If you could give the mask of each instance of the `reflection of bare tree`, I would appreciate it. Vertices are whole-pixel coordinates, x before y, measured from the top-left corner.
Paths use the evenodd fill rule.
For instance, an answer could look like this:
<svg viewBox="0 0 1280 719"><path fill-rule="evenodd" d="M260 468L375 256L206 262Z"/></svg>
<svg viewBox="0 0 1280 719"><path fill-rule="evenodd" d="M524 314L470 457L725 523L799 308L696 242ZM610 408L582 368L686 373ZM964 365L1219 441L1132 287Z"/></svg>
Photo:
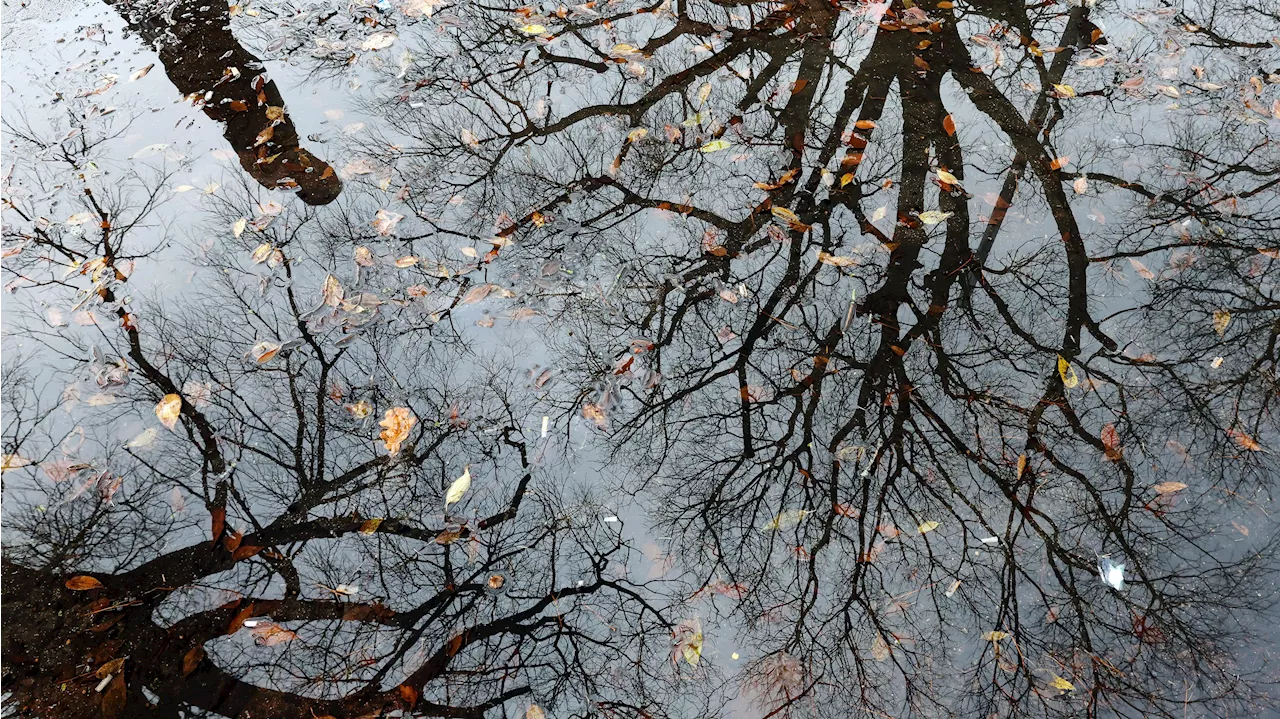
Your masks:
<svg viewBox="0 0 1280 719"><path fill-rule="evenodd" d="M187 303L170 302L135 328L110 273L85 272L124 327L105 342L97 377L127 356L133 381L117 391L134 417L168 392L183 395L181 432L148 454L105 443L96 470L137 477L141 486L20 516L29 583L68 603L49 573L89 566L111 600L139 601L119 622L129 647L165 646L163 657L129 677L171 707L339 716L409 703L428 713L476 715L550 686L577 713L672 714L708 686L662 698L649 656L666 657L668 630L686 650L694 630L665 616L700 606L749 658L741 684L766 714L1121 715L1237 714L1264 703L1263 677L1245 672L1247 626L1271 607L1275 538L1250 520L1271 485L1278 307L1274 287L1277 161L1263 130L1234 116L1270 99L1268 86L1237 107L1210 106L1206 77L1094 87L1098 72L1137 73L1138 62L1106 49L1097 7L803 4L716 3L579 6L552 14L474 6L402 18L397 42L413 51L389 101L366 108L388 124L367 136L347 174L375 181L349 181L344 204L301 216L227 199L214 224L246 233L205 257L215 278ZM574 518L574 496L529 492L541 451L525 424L548 404L599 439L606 469L628 477L690 584L625 582L627 544ZM558 372L537 370L531 390L510 363L482 363L463 306L512 299L503 323L539 318L532 345L559 355ZM175 488L204 505L215 526L135 511L122 501ZM61 444L36 393L6 441L29 456ZM374 419L394 405L411 409L419 424L394 460L371 441ZM1169 26L1170 12L1148 18L1155 33L1261 51L1242 28ZM487 487L467 521L442 508L445 490L467 462ZM231 643L279 628L292 633L279 656ZM1098 581L1098 554L1126 564L1128 586L1119 592ZM1152 120L1153 98L1176 95L1197 114ZM378 603L341 596L351 576L379 585ZM69 262L122 254L105 232ZM232 604L167 592L178 586L238 592ZM1122 148L1089 128L1117 122L1135 116ZM185 548L150 552L147 539L176 536ZM21 241L56 250L57 238L34 232ZM151 610L176 617L167 629L151 622ZM183 656L207 662L183 678Z"/></svg>
<svg viewBox="0 0 1280 719"><path fill-rule="evenodd" d="M169 78L183 95L193 99L210 118L223 125L224 133L245 171L265 188L296 188L299 198L312 205L329 203L341 193L342 184L332 168L303 148L276 83L265 76L261 61L246 50L231 33L229 10L217 4L185 1L169 7L130 0L112 3L144 41L157 52Z"/></svg>
<svg viewBox="0 0 1280 719"><path fill-rule="evenodd" d="M6 491L22 502L6 514L5 631L6 686L21 686L23 706L34 713L178 716L193 709L228 716L355 716L401 709L439 716L477 716L511 702L658 712L658 678L635 675L637 656L664 656L668 627L652 588L625 579L629 549L616 531L595 521L589 495L536 480L530 441L522 427L525 400L499 364L488 370L443 322L466 288L455 274L437 281L432 292L457 295L428 314L376 289L400 270L320 263L321 246L307 243L313 220L261 215L254 232L274 249L256 265L240 248L207 254L209 282L180 302L131 300L123 259L129 240L111 227L121 210L101 204L89 193L94 228L71 239L59 227L18 226L32 283L49 265L40 253L61 252L77 273L41 291L47 301L73 294L98 318L94 350L78 347L78 335L35 329L25 334L47 359L79 365L63 398L51 404L35 379L12 378L6 398ZM391 407L406 407L418 420L394 455L377 442L378 420ZM157 425L153 408L165 394L181 398L172 432ZM466 465L476 484L457 504L445 505L445 491ZM92 671L121 656L127 658L98 702ZM73 576L98 588L77 593L63 586ZM67 432L67 411L81 421ZM120 437L126 425L146 429ZM81 357L91 358L85 381ZM634 678L615 681L621 668Z"/></svg>
<svg viewBox="0 0 1280 719"><path fill-rule="evenodd" d="M1193 703L1228 713L1256 701L1256 676L1240 676L1231 647L1246 634L1234 620L1268 608L1273 539L1255 537L1243 551L1204 532L1204 508L1223 506L1213 524L1230 526L1273 470L1256 444L1275 432L1267 422L1274 372L1275 304L1269 284L1277 162L1255 130L1152 132L1129 144L1160 159L1122 168L1078 124L1099 108L1085 103L1080 68L1115 62L1087 6L1057 16L989 3L977 11L998 23L994 32L953 10L892 5L884 12L803 4L786 7L687 5L614 14L524 17L462 27L451 44L436 40L424 52L454 53L461 61L415 81L422 112L391 111L400 131L422 140L385 159L406 177L431 176L433 186L410 183L407 201L435 234L516 239L522 271L541 274L545 307L575 328L562 350L582 391L563 407L608 430L620 463L645 459L661 529L740 625L760 657L748 674L771 711L994 714L1010 704L1038 713L1175 715ZM988 127L1011 145L1004 175L975 168L965 155L965 127ZM1048 237L995 264L1001 233L1043 206ZM1132 585L1118 594L1097 580L1097 552L1125 561ZM1155 285L1109 304L1097 301L1131 257L1135 281ZM531 25L556 40L526 43L518 61L490 50ZM510 214L491 229L445 204L456 197ZM1096 92L1141 109L1160 78ZM1103 227L1084 218L1096 194L1106 191L1122 214ZM988 218L973 212L982 185L995 180ZM1209 362L1229 346L1236 376ZM1020 58L981 68L990 51ZM1028 103L1019 99L1024 82L1039 88ZM1170 675L1195 681L1170 690ZM1180 91L1196 104L1194 79ZM859 40L859 22L879 28ZM694 43L693 59L672 49Z"/></svg>

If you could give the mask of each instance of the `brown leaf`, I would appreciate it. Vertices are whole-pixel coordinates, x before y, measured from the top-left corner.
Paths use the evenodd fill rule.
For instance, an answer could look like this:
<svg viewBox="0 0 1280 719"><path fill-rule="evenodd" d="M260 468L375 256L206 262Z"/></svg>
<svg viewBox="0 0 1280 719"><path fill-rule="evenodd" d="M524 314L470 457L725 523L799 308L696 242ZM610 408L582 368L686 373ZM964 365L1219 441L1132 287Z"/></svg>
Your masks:
<svg viewBox="0 0 1280 719"><path fill-rule="evenodd" d="M1174 493L1182 490L1188 487L1185 483L1173 481L1159 483L1153 486L1155 492L1162 495Z"/></svg>
<svg viewBox="0 0 1280 719"><path fill-rule="evenodd" d="M255 616L256 608L256 604L251 602L242 608L233 618L228 627L227 634L235 634L243 625L245 621Z"/></svg>
<svg viewBox="0 0 1280 719"><path fill-rule="evenodd" d="M397 687L398 694L401 698L408 706L411 709L416 706L420 696L419 690L407 684L402 684Z"/></svg>
<svg viewBox="0 0 1280 719"><path fill-rule="evenodd" d="M215 543L220 539L225 529L225 508L221 507L215 507L211 512L211 523L212 541Z"/></svg>
<svg viewBox="0 0 1280 719"><path fill-rule="evenodd" d="M223 544L227 551L234 553L239 549L243 539L243 533L238 529L224 535Z"/></svg>
<svg viewBox="0 0 1280 719"><path fill-rule="evenodd" d="M1228 431L1228 435L1241 447L1246 450L1258 452L1262 451L1261 445L1253 438L1250 435L1238 430L1233 429Z"/></svg>
<svg viewBox="0 0 1280 719"><path fill-rule="evenodd" d="M116 676L111 682L102 698L101 711L105 719L116 719L122 715L127 702L127 691L124 676Z"/></svg>
<svg viewBox="0 0 1280 719"><path fill-rule="evenodd" d="M198 644L185 653L183 658L182 675L186 677L193 673L199 667L205 656L205 651L202 644Z"/></svg>
<svg viewBox="0 0 1280 719"><path fill-rule="evenodd" d="M272 622L264 622L257 623L250 631L257 646L274 646L291 641L297 638L297 633Z"/></svg>
<svg viewBox="0 0 1280 719"><path fill-rule="evenodd" d="M253 557L263 550L263 547L251 545L240 545L233 553L232 557L233 561L241 561Z"/></svg>
<svg viewBox="0 0 1280 719"><path fill-rule="evenodd" d="M81 575L70 578L66 581L65 586L74 591L86 591L101 588L103 585L99 580L93 577L85 575Z"/></svg>
<svg viewBox="0 0 1280 719"><path fill-rule="evenodd" d="M1230 522L1234 528L1243 536L1248 537L1249 535L1249 529L1246 527L1234 521Z"/></svg>
<svg viewBox="0 0 1280 719"><path fill-rule="evenodd" d="M110 675L118 674L126 661L126 657L119 657L107 662L96 670L95 676L100 679L105 678Z"/></svg>

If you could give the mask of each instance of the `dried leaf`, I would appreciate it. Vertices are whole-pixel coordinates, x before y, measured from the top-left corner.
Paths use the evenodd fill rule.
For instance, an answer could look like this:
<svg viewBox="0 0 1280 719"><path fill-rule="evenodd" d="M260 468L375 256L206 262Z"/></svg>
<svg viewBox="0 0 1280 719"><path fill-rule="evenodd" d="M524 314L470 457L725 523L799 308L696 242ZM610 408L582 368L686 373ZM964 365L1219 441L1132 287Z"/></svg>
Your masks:
<svg viewBox="0 0 1280 719"><path fill-rule="evenodd" d="M185 653L183 658L182 675L186 677L193 673L199 667L205 656L205 650L202 644L198 644Z"/></svg>
<svg viewBox="0 0 1280 719"><path fill-rule="evenodd" d="M1153 486L1154 491L1158 494L1162 495L1175 493L1188 487L1185 483L1174 481L1160 483Z"/></svg>
<svg viewBox="0 0 1280 719"><path fill-rule="evenodd" d="M956 132L956 126L952 115L948 114L942 121L942 125L948 136L954 136Z"/></svg>
<svg viewBox="0 0 1280 719"><path fill-rule="evenodd" d="M1231 320L1231 313L1227 310L1223 309L1214 311L1213 316L1213 327L1215 331L1219 336L1223 336Z"/></svg>
<svg viewBox="0 0 1280 719"><path fill-rule="evenodd" d="M919 212L918 218L925 224L930 226L938 224L945 221L954 214L950 212L932 211Z"/></svg>
<svg viewBox="0 0 1280 719"><path fill-rule="evenodd" d="M1062 677L1055 674L1050 683L1051 687L1064 691L1071 691L1075 689L1074 685L1069 681Z"/></svg>
<svg viewBox="0 0 1280 719"><path fill-rule="evenodd" d="M65 583L66 588L75 591L86 591L101 588L103 585L99 580L93 577L85 575L79 575L68 579Z"/></svg>
<svg viewBox="0 0 1280 719"><path fill-rule="evenodd" d="M155 406L155 413L157 417L168 430L174 430L178 422L181 412L182 404L182 400L181 396L175 393L171 393L164 396L160 402Z"/></svg>
<svg viewBox="0 0 1280 719"><path fill-rule="evenodd" d="M360 534L370 536L374 534L384 520L381 518L371 518L363 522L359 530Z"/></svg>
<svg viewBox="0 0 1280 719"><path fill-rule="evenodd" d="M1261 445L1251 436L1239 430L1232 429L1228 431L1228 436L1232 438L1238 446L1246 450L1258 452L1262 451Z"/></svg>
<svg viewBox="0 0 1280 719"><path fill-rule="evenodd" d="M799 524L811 511L799 509L789 509L781 512L760 527L761 531L769 531L785 529Z"/></svg>
<svg viewBox="0 0 1280 719"><path fill-rule="evenodd" d="M918 533L922 535L934 530L940 526L941 526L941 522L937 521L926 521L918 526Z"/></svg>
<svg viewBox="0 0 1280 719"><path fill-rule="evenodd" d="M1143 278L1149 280L1155 280L1156 276L1141 262L1133 258L1129 258L1129 262L1132 268Z"/></svg>
<svg viewBox="0 0 1280 719"><path fill-rule="evenodd" d="M1002 631L994 630L985 633L981 638L985 641L997 642L1008 637L1009 633Z"/></svg>
<svg viewBox="0 0 1280 719"><path fill-rule="evenodd" d="M409 409L404 407L394 407L386 411L384 419L378 423L384 428L379 435L389 453L393 457L399 453L403 441L408 438L410 431L418 420Z"/></svg>
<svg viewBox="0 0 1280 719"><path fill-rule="evenodd" d="M453 481L446 492L445 503L446 508L451 504L459 502L470 487L472 480L468 465L465 465L463 474Z"/></svg>
<svg viewBox="0 0 1280 719"><path fill-rule="evenodd" d="M720 151L731 147L731 143L729 141L722 139L717 139L703 145L700 149L701 152L706 153L710 153Z"/></svg>

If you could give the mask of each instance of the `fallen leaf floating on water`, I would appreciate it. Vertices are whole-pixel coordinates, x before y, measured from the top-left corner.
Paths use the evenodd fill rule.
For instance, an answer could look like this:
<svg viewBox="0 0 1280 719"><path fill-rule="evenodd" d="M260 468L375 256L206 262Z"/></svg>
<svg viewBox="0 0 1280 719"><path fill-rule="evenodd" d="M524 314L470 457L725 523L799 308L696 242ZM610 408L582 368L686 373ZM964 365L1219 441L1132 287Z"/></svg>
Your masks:
<svg viewBox="0 0 1280 719"><path fill-rule="evenodd" d="M944 169L939 169L937 172L938 179L945 184L960 187L961 183L955 175Z"/></svg>
<svg viewBox="0 0 1280 719"><path fill-rule="evenodd" d="M1130 265L1142 278L1149 280L1155 280L1156 278L1155 274L1148 269L1143 263L1133 258L1129 258Z"/></svg>
<svg viewBox="0 0 1280 719"><path fill-rule="evenodd" d="M950 212L932 211L925 211L918 214L919 219L926 225L932 226L945 221L954 214Z"/></svg>
<svg viewBox="0 0 1280 719"><path fill-rule="evenodd" d="M388 452L393 457L399 453L402 444L418 420L407 407L394 407L386 411L384 419L379 422L383 429L379 436Z"/></svg>
<svg viewBox="0 0 1280 719"><path fill-rule="evenodd" d="M1065 84L1054 84L1053 88L1060 97L1071 98L1076 96L1076 92L1072 86Z"/></svg>
<svg viewBox="0 0 1280 719"><path fill-rule="evenodd" d="M838 256L827 253L815 247L818 262L829 265L842 268L855 266L860 263L856 258L847 256Z"/></svg>
<svg viewBox="0 0 1280 719"><path fill-rule="evenodd" d="M164 396L160 402L155 406L155 414L165 427L170 430L174 430L180 417L182 402L181 396L175 393L171 393Z"/></svg>
<svg viewBox="0 0 1280 719"><path fill-rule="evenodd" d="M544 34L548 31L545 26L538 24L527 24L517 28L523 33L533 35L539 35Z"/></svg>
<svg viewBox="0 0 1280 719"><path fill-rule="evenodd" d="M2 464L0 467L0 471L7 471L32 464L32 460L20 456L16 454L4 454Z"/></svg>
<svg viewBox="0 0 1280 719"><path fill-rule="evenodd" d="M361 49L367 51L375 51L387 48L394 44L397 38L396 34L389 32L376 32L367 37L361 44Z"/></svg>
<svg viewBox="0 0 1280 719"><path fill-rule="evenodd" d="M937 521L926 521L918 526L918 533L922 535L934 530L941 526L941 522Z"/></svg>
<svg viewBox="0 0 1280 719"><path fill-rule="evenodd" d="M1158 494L1162 495L1175 493L1188 487L1185 483L1174 481L1160 483L1153 486L1153 490Z"/></svg>
<svg viewBox="0 0 1280 719"><path fill-rule="evenodd" d="M877 634L871 645L870 650L873 659L878 662L883 662L888 660L891 655L891 650L888 644L881 635Z"/></svg>
<svg viewBox="0 0 1280 719"><path fill-rule="evenodd" d="M267 363L277 355L282 348L281 345L268 341L258 342L251 350L249 354L255 361L259 365Z"/></svg>
<svg viewBox="0 0 1280 719"><path fill-rule="evenodd" d="M445 500L445 507L460 501L470 487L472 480L468 465L465 465L463 474L452 482L446 493Z"/></svg>
<svg viewBox="0 0 1280 719"><path fill-rule="evenodd" d="M1066 359L1059 355L1057 361L1057 369L1064 386L1069 389L1076 387L1079 383L1079 379L1074 369Z"/></svg>
<svg viewBox="0 0 1280 719"><path fill-rule="evenodd" d="M251 255L251 259L254 264L260 264L266 261L271 257L273 249L271 245L264 243L255 248Z"/></svg>
<svg viewBox="0 0 1280 719"><path fill-rule="evenodd" d="M769 531L785 529L799 524L811 511L799 509L790 509L781 512L760 527L761 531Z"/></svg>
<svg viewBox="0 0 1280 719"><path fill-rule="evenodd" d="M390 235L395 227L404 217L404 215L383 209L379 209L372 224L379 235L385 236Z"/></svg>
<svg viewBox="0 0 1280 719"><path fill-rule="evenodd" d="M242 217L233 223L232 227L233 237L239 238L247 227L247 219Z"/></svg>
<svg viewBox="0 0 1280 719"><path fill-rule="evenodd" d="M135 71L130 75L129 80L130 82L134 82L143 78L148 74L155 64L154 63L146 65L146 66Z"/></svg>
<svg viewBox="0 0 1280 719"><path fill-rule="evenodd" d="M257 646L274 646L291 641L297 638L297 634L274 623L265 621L258 623L251 628L251 633Z"/></svg>
<svg viewBox="0 0 1280 719"><path fill-rule="evenodd" d="M91 213L85 212L76 213L68 217L64 224L71 226L82 225L92 220L94 216Z"/></svg>
<svg viewBox="0 0 1280 719"><path fill-rule="evenodd" d="M546 716L543 710L536 704L531 704L525 712L525 719L546 719Z"/></svg>
<svg viewBox="0 0 1280 719"><path fill-rule="evenodd" d="M1250 451L1259 452L1263 451L1261 445L1251 436L1239 430L1232 429L1228 431L1228 436L1232 438L1239 447Z"/></svg>
<svg viewBox="0 0 1280 719"><path fill-rule="evenodd" d="M718 139L704 144L700 149L701 152L706 153L710 153L720 151L728 148L732 145L728 140Z"/></svg>
<svg viewBox="0 0 1280 719"><path fill-rule="evenodd" d="M363 522L359 530L362 535L369 536L374 534L383 521L383 518L372 518Z"/></svg>
<svg viewBox="0 0 1280 719"><path fill-rule="evenodd" d="M1213 327L1215 331L1219 336L1223 336L1227 328L1231 321L1231 313L1226 309L1214 311L1213 316Z"/></svg>
<svg viewBox="0 0 1280 719"><path fill-rule="evenodd" d="M953 596L961 585L961 580L957 579L952 582L952 583L944 593L944 596L948 597L948 598Z"/></svg>
<svg viewBox="0 0 1280 719"><path fill-rule="evenodd" d="M688 665L696 667L699 663L704 643L704 637L699 618L682 620L675 630L677 660L682 657Z"/></svg>
<svg viewBox="0 0 1280 719"><path fill-rule="evenodd" d="M1049 686L1064 691L1071 691L1075 689L1074 685L1069 681L1062 677L1054 674Z"/></svg>
<svg viewBox="0 0 1280 719"><path fill-rule="evenodd" d="M954 136L956 132L956 126L952 115L949 114L943 118L942 125L944 130L948 136Z"/></svg>
<svg viewBox="0 0 1280 719"><path fill-rule="evenodd" d="M155 427L146 427L148 428L137 433L139 435L123 444L130 449L142 449L155 443L157 437L161 433L156 431Z"/></svg>
<svg viewBox="0 0 1280 719"><path fill-rule="evenodd" d="M985 632L982 638L984 641L997 642L1006 638L1010 635L1007 632L996 630Z"/></svg>
<svg viewBox="0 0 1280 719"><path fill-rule="evenodd" d="M80 575L68 579L65 583L66 588L76 591L86 591L103 587L100 581L93 577L85 575Z"/></svg>
<svg viewBox="0 0 1280 719"><path fill-rule="evenodd" d="M340 305L344 297L344 290L338 280L332 275L326 275L322 288L322 300L325 305L332 307L336 307Z"/></svg>

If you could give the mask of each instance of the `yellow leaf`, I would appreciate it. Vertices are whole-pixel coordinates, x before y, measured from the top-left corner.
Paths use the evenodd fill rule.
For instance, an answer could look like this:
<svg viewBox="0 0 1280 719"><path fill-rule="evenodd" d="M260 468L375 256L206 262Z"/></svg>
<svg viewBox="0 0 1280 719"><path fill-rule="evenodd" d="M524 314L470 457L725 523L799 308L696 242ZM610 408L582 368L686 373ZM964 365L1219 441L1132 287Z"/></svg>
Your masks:
<svg viewBox="0 0 1280 719"><path fill-rule="evenodd" d="M633 143L644 137L648 134L648 129L641 127L630 130L627 136L627 141Z"/></svg>
<svg viewBox="0 0 1280 719"><path fill-rule="evenodd" d="M1054 675L1050 683L1050 686L1057 689L1065 691L1071 691L1075 689L1074 685L1071 682L1060 676Z"/></svg>
<svg viewBox="0 0 1280 719"><path fill-rule="evenodd" d="M386 411L384 418L378 424L384 428L379 436L391 456L395 456L400 450L401 445L408 436L417 419L409 409L404 407L394 407Z"/></svg>
<svg viewBox="0 0 1280 719"><path fill-rule="evenodd" d="M919 218L925 225L935 225L945 221L954 214L950 212L930 211L926 211L919 214Z"/></svg>
<svg viewBox="0 0 1280 719"><path fill-rule="evenodd" d="M784 207L771 207L771 213L773 216L783 220L788 223L798 223L802 220L791 210Z"/></svg>
<svg viewBox="0 0 1280 719"><path fill-rule="evenodd" d="M383 520L382 518L372 518L363 522L359 530L360 533L367 536L372 535L376 532Z"/></svg>
<svg viewBox="0 0 1280 719"><path fill-rule="evenodd" d="M982 638L985 641L997 642L1009 636L1010 635L1006 632L996 630L994 631L990 631L984 634Z"/></svg>
<svg viewBox="0 0 1280 719"><path fill-rule="evenodd" d="M843 187L847 185L855 179L854 173L850 172L841 176L840 181L840 186Z"/></svg>
<svg viewBox="0 0 1280 719"><path fill-rule="evenodd" d="M524 33L532 35L539 35L548 32L544 25L537 24L528 24L520 27L519 30Z"/></svg>
<svg viewBox="0 0 1280 719"><path fill-rule="evenodd" d="M934 530L940 526L941 526L941 522L937 521L926 521L918 526L918 532L923 535L924 534Z"/></svg>
<svg viewBox="0 0 1280 719"><path fill-rule="evenodd" d="M760 527L761 531L781 530L799 524L810 512L810 510L790 509L792 510L784 510Z"/></svg>
<svg viewBox="0 0 1280 719"><path fill-rule="evenodd" d="M233 235L238 238L243 233L247 226L247 219L242 217L233 223L232 228Z"/></svg>
<svg viewBox="0 0 1280 719"><path fill-rule="evenodd" d="M723 139L719 139L707 143L700 148L700 151L704 153L710 153L726 149L730 147L731 143Z"/></svg>
<svg viewBox="0 0 1280 719"><path fill-rule="evenodd" d="M689 665L696 666L699 662L703 645L703 633L697 632L681 645L682 656Z"/></svg>
<svg viewBox="0 0 1280 719"><path fill-rule="evenodd" d="M1059 355L1057 362L1057 369L1064 386L1069 389L1077 386L1079 382L1078 377L1074 369L1066 359Z"/></svg>
<svg viewBox="0 0 1280 719"><path fill-rule="evenodd" d="M712 85L709 83L704 83L700 88L697 97L699 107L707 100L712 91Z"/></svg>
<svg viewBox="0 0 1280 719"><path fill-rule="evenodd" d="M275 121L280 120L284 117L284 108L279 106L267 106L265 113L268 119Z"/></svg>
<svg viewBox="0 0 1280 719"><path fill-rule="evenodd" d="M1053 87L1061 97L1076 97L1076 92L1072 86L1065 84L1054 84Z"/></svg>
<svg viewBox="0 0 1280 719"><path fill-rule="evenodd" d="M4 454L2 464L0 464L0 471L7 471L32 464L32 460L20 456L16 454Z"/></svg>
<svg viewBox="0 0 1280 719"><path fill-rule="evenodd" d="M531 704L528 708L525 714L525 719L546 719L545 713L537 704Z"/></svg>
<svg viewBox="0 0 1280 719"><path fill-rule="evenodd" d="M258 246L252 253L251 258L254 264L259 264L268 260L272 253L272 248L270 244L265 244L265 243Z"/></svg>
<svg viewBox="0 0 1280 719"><path fill-rule="evenodd" d="M1219 336L1223 336L1231 320L1231 315L1229 311L1225 310L1218 310L1213 313L1213 327Z"/></svg>
<svg viewBox="0 0 1280 719"><path fill-rule="evenodd" d="M961 186L960 181L951 173L946 170L940 169L937 172L938 179L945 184L957 186Z"/></svg>
<svg viewBox="0 0 1280 719"><path fill-rule="evenodd" d="M155 414L165 427L173 431L180 416L182 404L182 398L177 393L171 393L164 396L160 402L155 406Z"/></svg>
<svg viewBox="0 0 1280 719"><path fill-rule="evenodd" d="M470 487L472 480L470 473L469 464L464 467L464 473L455 480L453 482L448 489L445 498L445 504L446 508L451 504L459 502Z"/></svg>

